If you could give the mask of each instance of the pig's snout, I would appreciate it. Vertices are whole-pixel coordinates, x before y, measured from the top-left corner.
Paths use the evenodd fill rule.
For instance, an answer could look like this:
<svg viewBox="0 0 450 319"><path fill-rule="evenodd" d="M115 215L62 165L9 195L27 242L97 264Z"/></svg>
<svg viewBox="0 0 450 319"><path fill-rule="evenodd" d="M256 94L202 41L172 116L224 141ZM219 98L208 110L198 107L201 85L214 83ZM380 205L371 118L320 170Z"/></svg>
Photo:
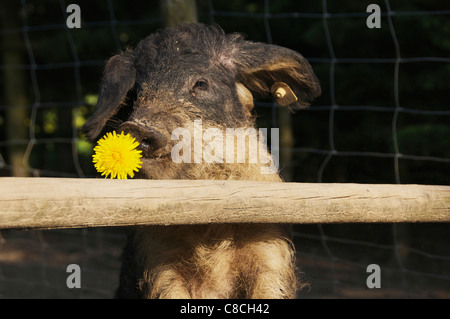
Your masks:
<svg viewBox="0 0 450 319"><path fill-rule="evenodd" d="M133 122L126 122L121 125L119 129L119 133L122 132L125 134L129 133L133 137L134 137L139 144L137 149L142 151L142 156L145 158L150 158L165 155L164 152L165 147L167 144L167 139L163 134L152 128L148 128Z"/></svg>

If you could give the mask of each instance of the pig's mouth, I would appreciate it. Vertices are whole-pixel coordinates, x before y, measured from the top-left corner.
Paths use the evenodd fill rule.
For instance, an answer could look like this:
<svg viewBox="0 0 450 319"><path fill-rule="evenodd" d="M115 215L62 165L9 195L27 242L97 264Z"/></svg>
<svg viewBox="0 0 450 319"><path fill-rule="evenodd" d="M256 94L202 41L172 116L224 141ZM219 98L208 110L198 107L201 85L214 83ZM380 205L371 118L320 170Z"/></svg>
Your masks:
<svg viewBox="0 0 450 319"><path fill-rule="evenodd" d="M139 144L137 149L142 151L143 160L160 160L169 156L170 156L170 151L167 139L163 133L158 130L153 128L149 128L134 122L126 122L121 125L119 129L119 133L124 131L124 134L130 134Z"/></svg>

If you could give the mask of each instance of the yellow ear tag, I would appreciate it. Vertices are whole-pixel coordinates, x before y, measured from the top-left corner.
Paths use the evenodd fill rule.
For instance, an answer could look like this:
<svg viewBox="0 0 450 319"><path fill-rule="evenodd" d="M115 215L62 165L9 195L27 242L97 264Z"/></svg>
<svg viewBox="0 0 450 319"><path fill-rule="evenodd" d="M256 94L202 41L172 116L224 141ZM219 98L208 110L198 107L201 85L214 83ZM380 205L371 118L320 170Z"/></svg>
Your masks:
<svg viewBox="0 0 450 319"><path fill-rule="evenodd" d="M282 82L277 82L272 85L271 89L271 93L277 102L280 106L285 106L289 105L298 101L298 99L294 92L291 89L286 83Z"/></svg>

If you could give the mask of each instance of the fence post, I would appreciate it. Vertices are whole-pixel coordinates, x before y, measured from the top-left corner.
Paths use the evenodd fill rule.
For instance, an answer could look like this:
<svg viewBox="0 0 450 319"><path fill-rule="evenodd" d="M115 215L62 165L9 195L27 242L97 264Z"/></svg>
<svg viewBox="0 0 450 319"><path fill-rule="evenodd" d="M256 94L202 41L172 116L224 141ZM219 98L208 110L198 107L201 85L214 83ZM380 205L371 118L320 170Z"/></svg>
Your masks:
<svg viewBox="0 0 450 319"><path fill-rule="evenodd" d="M6 178L0 178L0 228L65 228L149 225L172 225L238 223L273 223L296 224L338 223L367 223L450 222L450 186L414 185L288 183L226 180L125 180L65 178Z"/></svg>

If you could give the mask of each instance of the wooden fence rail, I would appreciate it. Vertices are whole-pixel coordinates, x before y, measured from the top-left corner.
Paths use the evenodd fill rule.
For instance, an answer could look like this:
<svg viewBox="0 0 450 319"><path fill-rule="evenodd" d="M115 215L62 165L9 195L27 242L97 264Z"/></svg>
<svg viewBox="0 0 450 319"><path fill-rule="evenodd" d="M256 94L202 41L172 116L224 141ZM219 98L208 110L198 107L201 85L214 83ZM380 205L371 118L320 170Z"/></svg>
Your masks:
<svg viewBox="0 0 450 319"><path fill-rule="evenodd" d="M317 223L427 222L450 222L450 186L361 184L276 183L244 181L192 180L120 180L98 179L38 178L0 178L0 229L18 228L37 229L100 227L107 226L196 224L217 223Z"/></svg>

